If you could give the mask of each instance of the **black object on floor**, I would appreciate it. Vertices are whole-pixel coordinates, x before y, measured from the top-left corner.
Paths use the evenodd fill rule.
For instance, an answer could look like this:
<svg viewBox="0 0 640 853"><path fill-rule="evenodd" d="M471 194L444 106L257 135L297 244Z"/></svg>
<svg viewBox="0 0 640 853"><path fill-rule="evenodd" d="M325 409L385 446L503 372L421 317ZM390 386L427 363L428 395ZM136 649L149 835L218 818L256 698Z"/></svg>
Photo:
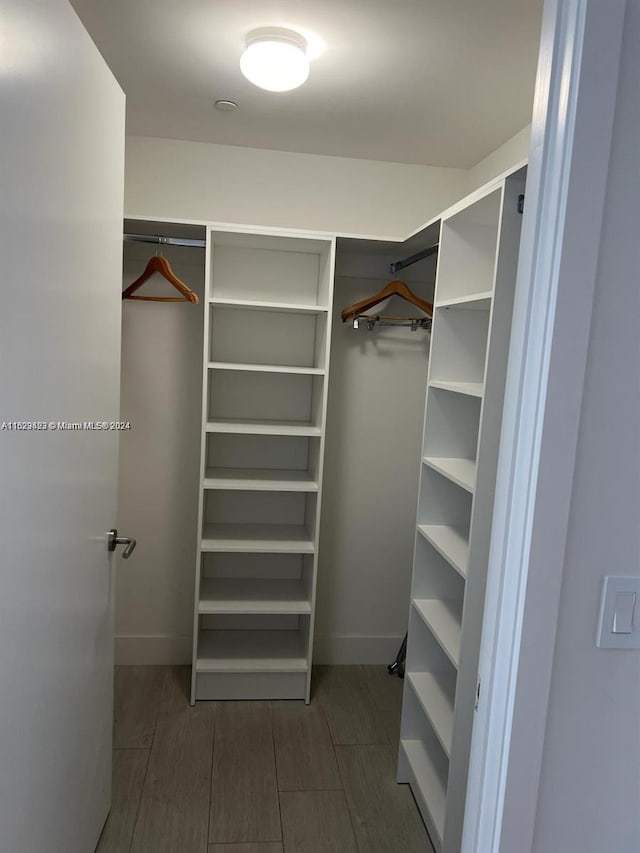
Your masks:
<svg viewBox="0 0 640 853"><path fill-rule="evenodd" d="M405 670L406 653L407 645L407 635L406 633L394 662L387 667L389 674L397 674L400 678L404 678Z"/></svg>

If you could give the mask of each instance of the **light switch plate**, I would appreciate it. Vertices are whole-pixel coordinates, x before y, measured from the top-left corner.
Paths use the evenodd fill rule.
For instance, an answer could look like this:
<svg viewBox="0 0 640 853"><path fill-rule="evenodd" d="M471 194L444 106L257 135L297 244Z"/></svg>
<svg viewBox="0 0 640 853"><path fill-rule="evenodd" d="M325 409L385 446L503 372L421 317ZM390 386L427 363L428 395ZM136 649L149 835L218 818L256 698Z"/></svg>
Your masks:
<svg viewBox="0 0 640 853"><path fill-rule="evenodd" d="M604 580L600 610L597 639L597 646L601 648L620 649L640 649L640 576L607 576Z"/></svg>

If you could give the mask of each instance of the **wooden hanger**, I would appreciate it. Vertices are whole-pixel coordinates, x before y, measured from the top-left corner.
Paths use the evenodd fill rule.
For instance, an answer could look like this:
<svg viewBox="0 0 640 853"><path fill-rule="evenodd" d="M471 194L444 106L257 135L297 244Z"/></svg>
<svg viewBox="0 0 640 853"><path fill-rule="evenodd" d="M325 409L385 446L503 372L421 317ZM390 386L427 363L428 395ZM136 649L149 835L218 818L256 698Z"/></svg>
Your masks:
<svg viewBox="0 0 640 853"><path fill-rule="evenodd" d="M399 280L392 280L377 294L361 301L342 310L341 315L343 323L344 322L359 316L381 302L394 295L398 296L414 305L430 317L433 315L433 305L417 296L411 291L405 283Z"/></svg>
<svg viewBox="0 0 640 853"><path fill-rule="evenodd" d="M149 261L143 273L122 292L122 299L163 302L189 302L199 304L199 297L175 275L167 259L162 256L153 256ZM155 273L159 274L173 285L183 296L180 297L140 296L133 295L138 289L152 277Z"/></svg>

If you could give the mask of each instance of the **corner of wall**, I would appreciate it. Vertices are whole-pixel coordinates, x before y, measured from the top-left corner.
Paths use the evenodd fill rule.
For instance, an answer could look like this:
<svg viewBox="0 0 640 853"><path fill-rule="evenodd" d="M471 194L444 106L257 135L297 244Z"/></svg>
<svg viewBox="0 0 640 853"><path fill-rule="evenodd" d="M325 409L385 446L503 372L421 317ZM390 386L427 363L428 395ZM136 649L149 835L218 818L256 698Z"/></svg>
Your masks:
<svg viewBox="0 0 640 853"><path fill-rule="evenodd" d="M192 661L192 635L183 635L161 634L157 635L135 634L116 634L115 641L115 662L116 666L151 665L190 665Z"/></svg>
<svg viewBox="0 0 640 853"><path fill-rule="evenodd" d="M468 170L466 194L472 192L514 166L528 159L531 130L531 124L528 124L512 137Z"/></svg>

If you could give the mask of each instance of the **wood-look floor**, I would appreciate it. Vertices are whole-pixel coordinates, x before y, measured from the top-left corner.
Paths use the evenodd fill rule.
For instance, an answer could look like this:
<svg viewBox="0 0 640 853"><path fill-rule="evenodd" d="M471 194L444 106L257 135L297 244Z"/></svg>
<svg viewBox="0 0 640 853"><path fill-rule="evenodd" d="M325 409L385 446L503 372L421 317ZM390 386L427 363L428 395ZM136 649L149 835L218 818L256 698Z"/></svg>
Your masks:
<svg viewBox="0 0 640 853"><path fill-rule="evenodd" d="M188 703L189 670L185 667L121 667L116 669L112 809L96 853L434 853L408 787L397 785L394 777L398 745L402 681L387 674L385 667L316 667L310 706L297 702L202 702L191 708Z"/></svg>

